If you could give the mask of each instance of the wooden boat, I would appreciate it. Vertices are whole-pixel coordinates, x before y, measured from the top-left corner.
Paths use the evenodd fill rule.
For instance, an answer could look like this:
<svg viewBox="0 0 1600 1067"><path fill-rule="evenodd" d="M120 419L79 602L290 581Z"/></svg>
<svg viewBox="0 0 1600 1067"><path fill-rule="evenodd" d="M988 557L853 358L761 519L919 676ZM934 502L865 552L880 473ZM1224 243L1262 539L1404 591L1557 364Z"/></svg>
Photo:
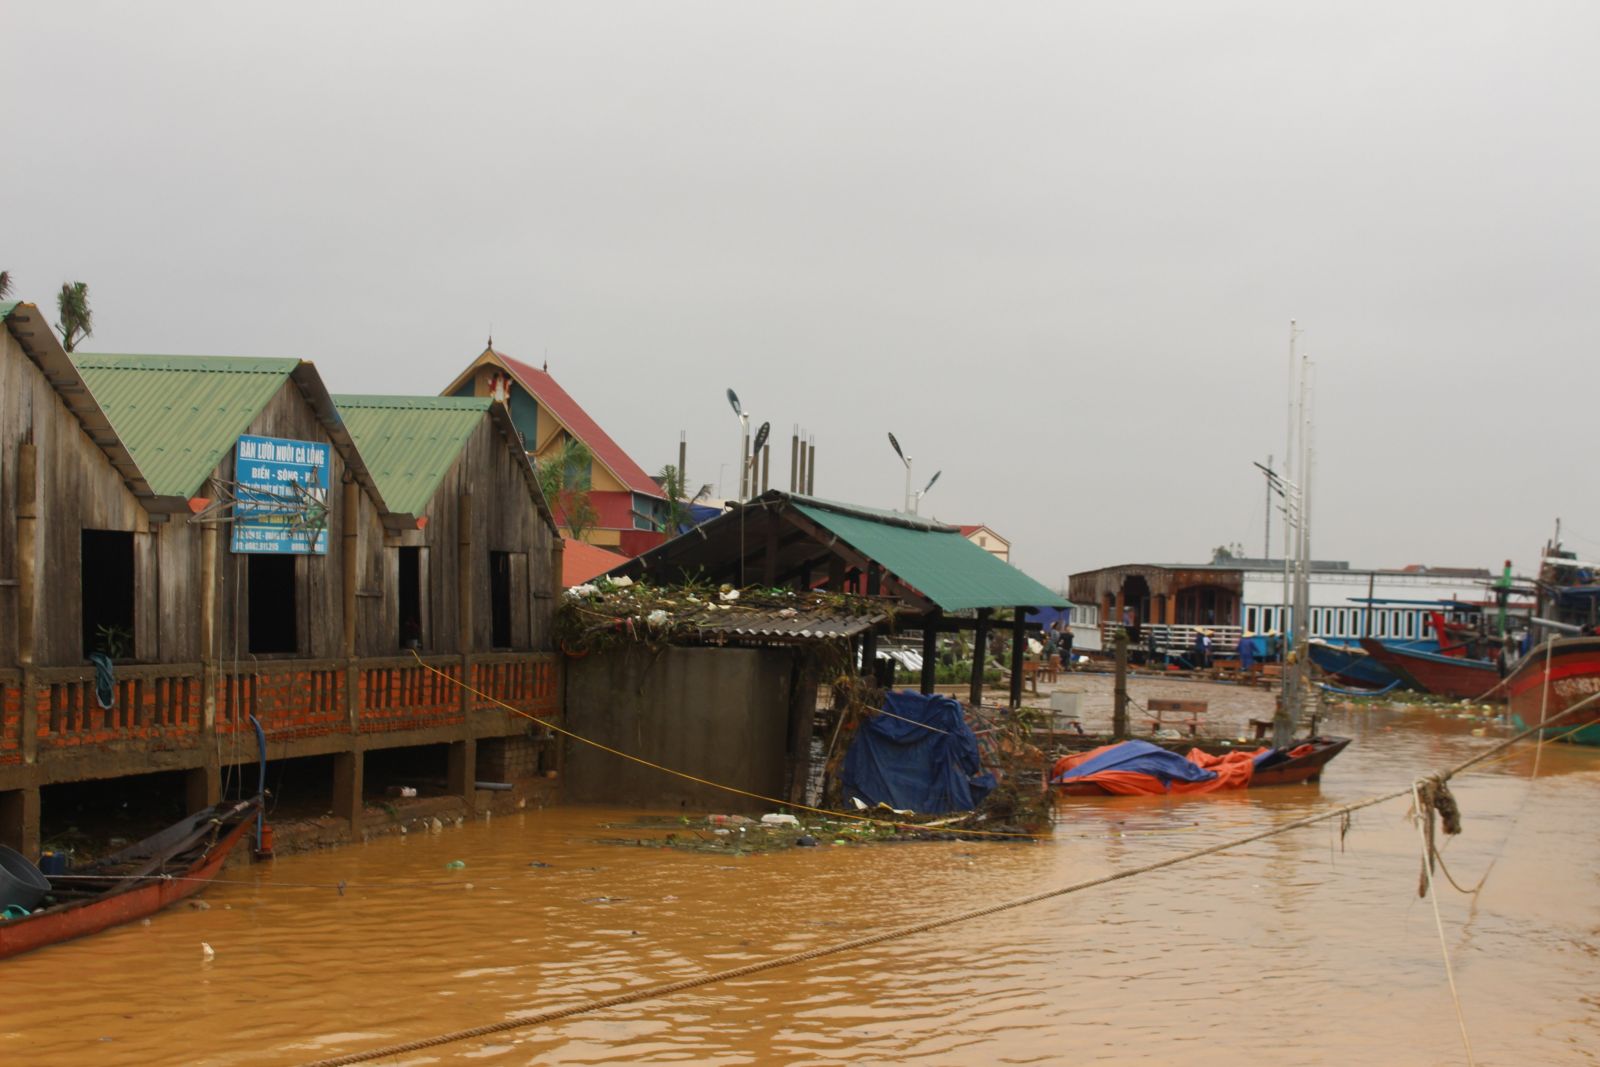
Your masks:
<svg viewBox="0 0 1600 1067"><path fill-rule="evenodd" d="M1459 699L1474 700L1482 698L1495 699L1494 689L1499 680L1499 671L1493 662L1388 645L1372 638L1360 638L1360 644L1372 657L1418 691Z"/></svg>
<svg viewBox="0 0 1600 1067"><path fill-rule="evenodd" d="M1571 706L1600 692L1600 636L1554 638L1532 649L1508 676L1503 686L1513 720L1519 728L1525 729L1557 716ZM1600 745L1600 699L1593 704L1547 728L1543 733L1581 744Z"/></svg>
<svg viewBox="0 0 1600 1067"><path fill-rule="evenodd" d="M1355 689L1376 690L1391 686L1400 680L1391 671L1359 646L1334 644L1314 637L1309 641L1308 656L1315 665L1339 684Z"/></svg>
<svg viewBox="0 0 1600 1067"><path fill-rule="evenodd" d="M1331 737L1314 737L1295 742L1278 760L1267 760L1251 774L1245 788L1252 788L1313 782L1319 780L1324 767L1351 743L1351 738ZM1197 748L1213 756L1254 752L1261 746L1217 742L1183 743L1152 741L1171 751L1186 751ZM1092 781L1069 780L1049 783L1049 788L1058 795L1071 797L1115 795L1115 791Z"/></svg>
<svg viewBox="0 0 1600 1067"><path fill-rule="evenodd" d="M50 889L43 905L24 917L0 921L0 959L89 934L150 915L199 891L217 874L232 849L251 830L260 805L260 797L239 802L221 804L190 816L145 840L63 876L49 877Z"/></svg>

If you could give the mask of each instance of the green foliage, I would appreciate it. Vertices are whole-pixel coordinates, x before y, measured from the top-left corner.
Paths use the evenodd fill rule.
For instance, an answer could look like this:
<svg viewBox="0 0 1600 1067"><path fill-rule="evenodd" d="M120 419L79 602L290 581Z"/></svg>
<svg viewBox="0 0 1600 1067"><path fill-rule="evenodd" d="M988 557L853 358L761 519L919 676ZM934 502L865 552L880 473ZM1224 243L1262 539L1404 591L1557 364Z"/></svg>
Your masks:
<svg viewBox="0 0 1600 1067"><path fill-rule="evenodd" d="M89 301L86 283L80 282L63 283L57 302L59 315L57 327L63 338L63 348L68 352L73 352L77 344L93 333L93 316Z"/></svg>
<svg viewBox="0 0 1600 1067"><path fill-rule="evenodd" d="M949 664L941 662L935 666L935 682L942 685L961 684L967 683L971 680L972 664L970 659L958 660ZM920 671L896 669L896 684L913 685L920 683ZM1003 672L997 668L987 667L984 671L984 681L986 685L999 685Z"/></svg>
<svg viewBox="0 0 1600 1067"><path fill-rule="evenodd" d="M655 479L660 486L667 501L665 521L658 524L658 528L665 531L670 538L693 523L691 505L709 494L712 487L708 484L702 485L692 498L688 497L682 474L675 465L669 464L663 467Z"/></svg>
<svg viewBox="0 0 1600 1067"><path fill-rule="evenodd" d="M598 516L589 498L592 474L593 456L587 445L568 436L559 447L536 458L536 471L541 489L558 521L567 528L572 538L580 541L598 525Z"/></svg>

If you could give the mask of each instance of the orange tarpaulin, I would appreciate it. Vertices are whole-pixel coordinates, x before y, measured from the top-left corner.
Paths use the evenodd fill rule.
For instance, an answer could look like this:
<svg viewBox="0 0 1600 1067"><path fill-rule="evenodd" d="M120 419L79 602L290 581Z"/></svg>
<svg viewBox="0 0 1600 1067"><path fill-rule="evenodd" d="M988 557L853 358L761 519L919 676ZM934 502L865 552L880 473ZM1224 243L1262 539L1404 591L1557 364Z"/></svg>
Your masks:
<svg viewBox="0 0 1600 1067"><path fill-rule="evenodd" d="M1203 781L1165 781L1156 775L1133 771L1110 769L1079 777L1072 781L1095 784L1109 793L1120 795L1196 794L1249 787L1257 757L1271 751L1267 746L1251 751L1235 751L1220 755L1213 755L1196 748L1190 750L1184 758L1199 768L1214 772L1216 777ZM1063 774L1117 747L1109 744L1087 752L1062 757L1052 768L1051 780L1056 781Z"/></svg>

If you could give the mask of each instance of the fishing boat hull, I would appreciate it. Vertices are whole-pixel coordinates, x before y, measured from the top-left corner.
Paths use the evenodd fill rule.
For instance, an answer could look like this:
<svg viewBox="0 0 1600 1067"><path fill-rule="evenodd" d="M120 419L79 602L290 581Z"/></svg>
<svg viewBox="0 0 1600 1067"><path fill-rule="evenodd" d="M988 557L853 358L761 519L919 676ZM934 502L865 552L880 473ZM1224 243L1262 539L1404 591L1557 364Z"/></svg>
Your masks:
<svg viewBox="0 0 1600 1067"><path fill-rule="evenodd" d="M1340 684L1354 689L1373 690L1382 689L1395 684L1398 680L1395 674L1359 646L1341 646L1313 639L1309 644L1309 657L1316 666Z"/></svg>
<svg viewBox="0 0 1600 1067"><path fill-rule="evenodd" d="M1351 742L1350 738L1319 738L1299 742L1296 747L1311 746L1311 751L1256 770L1251 775L1246 788L1252 789L1280 785L1300 784L1318 781L1326 765L1344 750ZM1087 797L1119 795L1116 791L1104 787L1095 781L1070 780L1049 783L1051 789L1057 796L1072 797ZM1231 751L1237 752L1242 750L1241 746L1190 745L1185 747L1199 747L1215 755Z"/></svg>
<svg viewBox="0 0 1600 1067"><path fill-rule="evenodd" d="M220 805L214 810L218 820L216 836L180 856L181 866L127 882L97 896L35 911L26 917L0 922L0 959L91 934L149 916L200 891L218 873L234 847L251 830L258 803L253 801L235 805ZM92 877L93 867L85 869Z"/></svg>
<svg viewBox="0 0 1600 1067"><path fill-rule="evenodd" d="M1600 692L1600 637L1556 638L1531 651L1507 678L1504 685L1512 719L1519 728L1525 729L1556 718L1572 706ZM1587 707L1554 723L1543 731L1543 735L1582 744L1600 745L1600 698Z"/></svg>
<svg viewBox="0 0 1600 1067"><path fill-rule="evenodd" d="M1417 649L1390 646L1371 638L1361 638L1360 644L1371 656L1411 687L1419 691L1452 698L1471 700L1497 698L1493 691L1500 679L1496 665L1487 661L1442 655Z"/></svg>

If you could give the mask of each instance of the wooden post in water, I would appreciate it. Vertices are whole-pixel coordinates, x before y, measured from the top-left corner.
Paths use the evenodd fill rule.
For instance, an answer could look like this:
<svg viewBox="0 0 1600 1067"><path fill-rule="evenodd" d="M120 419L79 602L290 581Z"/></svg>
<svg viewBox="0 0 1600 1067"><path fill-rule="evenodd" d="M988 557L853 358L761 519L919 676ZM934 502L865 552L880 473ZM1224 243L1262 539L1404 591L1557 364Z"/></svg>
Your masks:
<svg viewBox="0 0 1600 1067"><path fill-rule="evenodd" d="M969 691L969 703L975 707L981 705L989 621L991 609L981 607L978 611L974 639L972 667Z"/></svg>
<svg viewBox="0 0 1600 1067"><path fill-rule="evenodd" d="M1128 721L1127 710L1128 698L1126 682L1128 655L1128 636L1126 630L1119 625L1115 632L1114 644L1115 656L1115 673L1113 719L1112 729L1114 739L1121 740L1128 737Z"/></svg>

